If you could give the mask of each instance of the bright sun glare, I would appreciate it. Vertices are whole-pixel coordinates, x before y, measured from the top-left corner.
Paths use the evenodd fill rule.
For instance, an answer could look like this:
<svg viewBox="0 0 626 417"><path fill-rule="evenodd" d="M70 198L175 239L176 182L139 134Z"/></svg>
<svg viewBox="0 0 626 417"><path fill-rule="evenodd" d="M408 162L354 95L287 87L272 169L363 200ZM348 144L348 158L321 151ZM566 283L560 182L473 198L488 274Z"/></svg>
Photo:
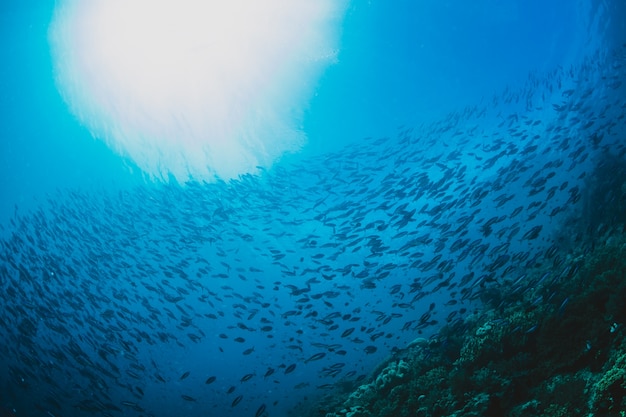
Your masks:
<svg viewBox="0 0 626 417"><path fill-rule="evenodd" d="M90 0L63 0L57 5L49 33L57 86L71 110L83 125L122 156L130 158L151 178L167 180L173 177L178 181L228 179L269 166L285 152L298 150L306 139L301 127L304 110L322 71L336 60L339 32L346 3L335 0Z"/></svg>

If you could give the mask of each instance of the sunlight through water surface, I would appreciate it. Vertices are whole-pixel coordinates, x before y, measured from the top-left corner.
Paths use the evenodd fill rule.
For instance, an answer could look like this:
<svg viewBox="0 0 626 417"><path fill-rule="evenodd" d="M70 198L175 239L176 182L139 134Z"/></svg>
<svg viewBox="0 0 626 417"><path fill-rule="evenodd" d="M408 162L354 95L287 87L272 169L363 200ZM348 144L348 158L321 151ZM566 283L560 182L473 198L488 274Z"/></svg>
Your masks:
<svg viewBox="0 0 626 417"><path fill-rule="evenodd" d="M88 1L65 0L58 4L49 32L57 86L73 113L94 136L103 140L120 155L129 158L151 178L177 181L227 179L268 167L285 152L297 151L307 138L301 127L303 111L324 68L336 61L339 32L345 3L329 0L271 0L263 1L235 0L226 2L193 0L102 0Z"/></svg>

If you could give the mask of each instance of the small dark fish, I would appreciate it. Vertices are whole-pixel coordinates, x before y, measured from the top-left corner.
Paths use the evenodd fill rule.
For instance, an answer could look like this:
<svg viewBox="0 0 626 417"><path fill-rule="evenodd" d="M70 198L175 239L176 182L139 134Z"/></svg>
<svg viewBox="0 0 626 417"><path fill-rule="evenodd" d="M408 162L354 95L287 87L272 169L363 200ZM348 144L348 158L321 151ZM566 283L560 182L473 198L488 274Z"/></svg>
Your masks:
<svg viewBox="0 0 626 417"><path fill-rule="evenodd" d="M234 407L238 405L241 401L243 397L243 395L239 395L232 401L231 406L232 407Z"/></svg>
<svg viewBox="0 0 626 417"><path fill-rule="evenodd" d="M227 391L227 394L230 394L234 392L236 388L235 386L231 386Z"/></svg>
<svg viewBox="0 0 626 417"><path fill-rule="evenodd" d="M266 405L264 404L262 404L257 410L255 414L255 417L260 417L264 414L266 409Z"/></svg>
<svg viewBox="0 0 626 417"><path fill-rule="evenodd" d="M523 235L523 239L532 240L537 238L542 229L542 225L537 225L539 226L535 226L529 230Z"/></svg>
<svg viewBox="0 0 626 417"><path fill-rule="evenodd" d="M523 206L520 206L513 210L509 217L512 218L519 214L524 208Z"/></svg>
<svg viewBox="0 0 626 417"><path fill-rule="evenodd" d="M182 376L178 379L180 380L181 380L181 381L185 379L190 375L190 371L188 371L181 375Z"/></svg>
<svg viewBox="0 0 626 417"><path fill-rule="evenodd" d="M346 330L342 333L341 337L343 338L344 337L350 336L348 335L352 334L355 329L356 328L350 328Z"/></svg>
<svg viewBox="0 0 626 417"><path fill-rule="evenodd" d="M210 377L205 381L205 384L209 384L213 383L216 379L215 375Z"/></svg>
<svg viewBox="0 0 626 417"><path fill-rule="evenodd" d="M375 346L369 345L364 350L366 354L372 354L376 352L377 350L377 348Z"/></svg>
<svg viewBox="0 0 626 417"><path fill-rule="evenodd" d="M273 373L274 375L275 369L271 368L268 368L268 369L265 374L264 377L264 378L268 378L267 377L272 375Z"/></svg>
<svg viewBox="0 0 626 417"><path fill-rule="evenodd" d="M254 374L247 374L243 376L240 381L243 382L245 382L249 380L256 375Z"/></svg>
<svg viewBox="0 0 626 417"><path fill-rule="evenodd" d="M296 367L296 364L290 364L285 370L284 374L288 374L294 371Z"/></svg>
<svg viewBox="0 0 626 417"><path fill-rule="evenodd" d="M254 352L254 347L247 349L243 352L243 355L249 355Z"/></svg>
<svg viewBox="0 0 626 417"><path fill-rule="evenodd" d="M196 402L197 400L195 398L185 395L181 395L182 398L186 401L192 402Z"/></svg>
<svg viewBox="0 0 626 417"><path fill-rule="evenodd" d="M310 363L308 362L319 360L325 357L326 355L326 353L322 352L321 353L317 353L313 355L306 360L305 359L305 363ZM294 367L295 369L295 365L293 365Z"/></svg>

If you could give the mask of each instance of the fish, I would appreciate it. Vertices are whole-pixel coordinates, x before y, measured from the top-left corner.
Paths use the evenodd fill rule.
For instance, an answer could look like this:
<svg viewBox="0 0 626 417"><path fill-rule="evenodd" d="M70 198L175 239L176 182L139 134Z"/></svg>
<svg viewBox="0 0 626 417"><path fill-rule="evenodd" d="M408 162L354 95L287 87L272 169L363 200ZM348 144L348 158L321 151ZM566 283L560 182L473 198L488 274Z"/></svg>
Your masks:
<svg viewBox="0 0 626 417"><path fill-rule="evenodd" d="M364 348L365 353L368 354L372 354L376 352L378 348L372 345L368 345L368 346Z"/></svg>
<svg viewBox="0 0 626 417"><path fill-rule="evenodd" d="M249 373L245 375L239 380L241 381L239 382L243 382L241 383L248 381L256 375L253 373Z"/></svg>
<svg viewBox="0 0 626 417"><path fill-rule="evenodd" d="M307 359L306 358L305 363L309 363L310 362L319 360L325 357L326 355L326 353L322 352L318 353L317 353L311 356ZM292 365L294 368L295 369L295 365ZM287 373L287 370L284 372Z"/></svg>
<svg viewBox="0 0 626 417"><path fill-rule="evenodd" d="M216 376L210 376L205 382L205 384L211 384L217 380Z"/></svg>
<svg viewBox="0 0 626 417"><path fill-rule="evenodd" d="M341 335L342 338L346 337L350 335L354 332L355 328L354 327L352 328L346 329Z"/></svg>
<svg viewBox="0 0 626 417"><path fill-rule="evenodd" d="M239 395L232 401L231 406L231 407L235 407L236 406L240 403L243 398L243 395Z"/></svg>
<svg viewBox="0 0 626 417"><path fill-rule="evenodd" d="M266 405L264 404L262 404L257 410L255 414L255 417L260 417L265 414L266 409Z"/></svg>
<svg viewBox="0 0 626 417"><path fill-rule="evenodd" d="M528 230L523 236L522 239L527 240L532 240L537 238L543 227L542 225L537 225Z"/></svg>

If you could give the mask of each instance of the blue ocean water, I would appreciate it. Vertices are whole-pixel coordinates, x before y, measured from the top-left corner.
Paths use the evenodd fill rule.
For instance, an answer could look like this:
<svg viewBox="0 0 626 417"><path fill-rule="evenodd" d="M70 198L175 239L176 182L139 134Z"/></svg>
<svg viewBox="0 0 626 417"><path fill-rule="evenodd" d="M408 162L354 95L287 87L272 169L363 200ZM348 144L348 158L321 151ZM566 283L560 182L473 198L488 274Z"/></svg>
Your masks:
<svg viewBox="0 0 626 417"><path fill-rule="evenodd" d="M229 181L151 182L132 161L117 155L74 118L55 85L48 33L55 6L15 1L0 7L2 65L0 76L0 222L2 229L0 336L0 405L8 415L27 416L112 415L181 415L258 416L319 415L332 400L365 382L380 362L416 339L434 337L442 326L478 313L491 285L523 285L526 271L573 244L563 234L563 225L575 218L582 229L603 230L624 219L586 219L588 180L607 156L624 157L624 47L623 6L620 2L512 1L374 1L350 1L343 21L337 62L324 71L304 114L303 129L309 139L300 152L283 156L273 167Z"/></svg>

